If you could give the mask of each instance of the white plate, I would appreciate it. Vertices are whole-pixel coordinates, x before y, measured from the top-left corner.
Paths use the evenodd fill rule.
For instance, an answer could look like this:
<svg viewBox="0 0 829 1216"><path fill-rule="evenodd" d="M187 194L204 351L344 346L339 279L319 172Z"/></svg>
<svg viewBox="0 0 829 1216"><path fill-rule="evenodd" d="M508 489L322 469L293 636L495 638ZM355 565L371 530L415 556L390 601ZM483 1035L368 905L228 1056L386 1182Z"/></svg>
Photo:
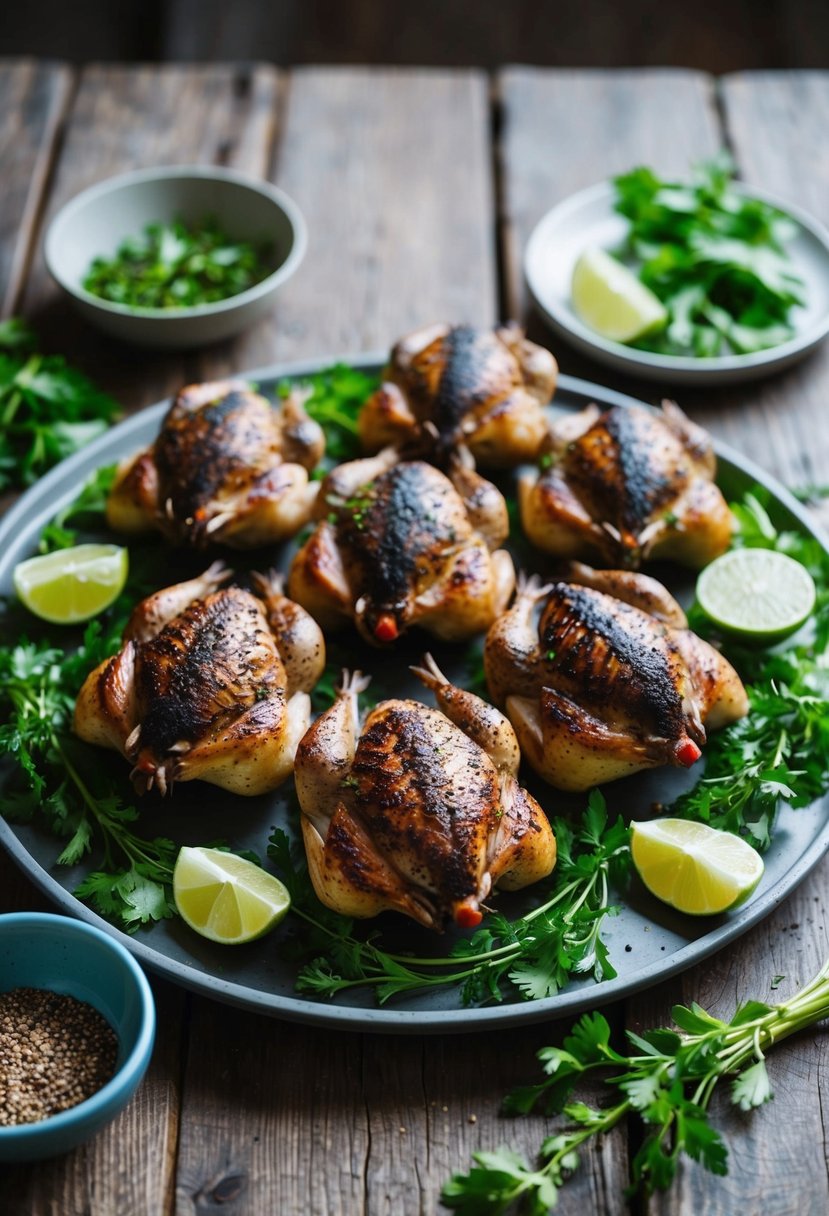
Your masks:
<svg viewBox="0 0 829 1216"><path fill-rule="evenodd" d="M751 354L710 357L674 356L643 351L600 337L580 320L573 308L569 291L577 257L588 247L597 246L610 250L624 241L630 222L614 210L614 184L607 180L569 197L544 215L531 234L524 257L524 276L537 307L555 331L579 350L615 370L655 380L709 385L759 378L797 361L815 347L829 332L829 231L802 210L762 190L736 188L742 193L775 206L794 220L796 232L786 249L804 285L806 305L793 310L795 337L777 347Z"/></svg>

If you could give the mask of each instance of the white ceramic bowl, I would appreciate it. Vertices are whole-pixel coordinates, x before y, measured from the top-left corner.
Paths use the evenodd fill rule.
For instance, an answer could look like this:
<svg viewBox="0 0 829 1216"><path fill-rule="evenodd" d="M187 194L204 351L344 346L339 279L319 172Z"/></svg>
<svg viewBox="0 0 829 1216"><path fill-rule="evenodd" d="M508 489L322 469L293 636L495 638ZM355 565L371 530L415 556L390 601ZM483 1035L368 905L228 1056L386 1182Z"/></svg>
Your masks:
<svg viewBox="0 0 829 1216"><path fill-rule="evenodd" d="M269 183L222 168L199 166L180 166L140 170L108 179L79 194L61 209L50 224L44 243L45 262L51 274L86 320L113 336L138 345L171 348L188 348L231 337L250 326L272 308L277 290L293 274L304 256L307 242L306 227L301 212L290 198ZM124 238L140 235L148 224L181 218L186 222L197 222L212 215L232 239L269 242L274 249L273 270L266 278L247 290L218 302L179 309L137 309L106 301L86 291L82 284L94 258L113 255Z"/></svg>

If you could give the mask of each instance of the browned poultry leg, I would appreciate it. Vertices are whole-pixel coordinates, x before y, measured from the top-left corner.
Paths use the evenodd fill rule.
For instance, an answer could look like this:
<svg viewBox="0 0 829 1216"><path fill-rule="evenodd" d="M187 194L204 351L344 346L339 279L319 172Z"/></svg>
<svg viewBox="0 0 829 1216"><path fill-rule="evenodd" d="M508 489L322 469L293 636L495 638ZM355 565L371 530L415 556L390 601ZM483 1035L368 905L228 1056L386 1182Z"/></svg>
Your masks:
<svg viewBox="0 0 829 1216"><path fill-rule="evenodd" d="M434 692L439 707L446 716L487 753L499 769L512 774L517 774L520 761L520 751L513 727L503 714L476 695L451 684L440 670L431 654L426 654L420 667L414 666L409 669Z"/></svg>

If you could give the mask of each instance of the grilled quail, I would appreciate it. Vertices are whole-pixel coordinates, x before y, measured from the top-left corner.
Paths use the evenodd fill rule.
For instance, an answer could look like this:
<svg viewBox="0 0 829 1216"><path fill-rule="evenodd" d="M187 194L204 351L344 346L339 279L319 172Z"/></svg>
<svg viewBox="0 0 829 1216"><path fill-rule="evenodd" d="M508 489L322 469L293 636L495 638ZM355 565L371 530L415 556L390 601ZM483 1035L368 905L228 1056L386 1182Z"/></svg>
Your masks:
<svg viewBox="0 0 829 1216"><path fill-rule="evenodd" d="M395 344L380 387L364 406L359 419L360 437L366 451L376 451L388 445L425 446L440 463L460 444L466 445L481 466L510 467L535 458L547 428L543 408L551 399L556 385L557 363L548 351L526 340L520 327L513 325L487 329L463 325L436 324L414 332Z"/></svg>
<svg viewBox="0 0 829 1216"><path fill-rule="evenodd" d="M655 579L625 571L597 571L574 563L568 580L543 588L533 579L521 586L514 605L490 628L485 647L485 667L490 693L511 719L525 758L544 779L561 789L578 790L661 765L691 766L700 756L707 729L717 729L747 714L748 706L745 689L732 666L713 648L690 631L680 606Z"/></svg>
<svg viewBox="0 0 829 1216"><path fill-rule="evenodd" d="M304 610L283 595L274 576L255 576L258 596L235 586L222 587L232 573L217 562L199 577L158 592L137 605L125 631L123 649L88 675L75 707L74 729L83 740L119 751L133 764L132 779L139 793L155 786L162 795L177 781L200 779L240 795L255 795L275 789L291 772L296 748L310 721L310 691L318 680L325 662L324 642L318 626Z"/></svg>
<svg viewBox="0 0 829 1216"><path fill-rule="evenodd" d="M673 402L664 401L661 414L636 407L614 407L601 413L596 405L554 422L541 453L542 472L522 479L520 486L521 520L528 538L539 548L566 559L587 556L613 566L637 569L646 558L668 558L698 569L728 549L733 521L723 496L714 483L715 458L708 434L690 421Z"/></svg>
<svg viewBox="0 0 829 1216"><path fill-rule="evenodd" d="M495 884L513 891L549 875L557 857L554 836L542 809L516 781L520 753L512 726L499 712L479 698L448 683L428 656L423 669L413 669L436 694L438 710L412 700L385 700L370 712L361 730L356 697L368 681L345 673L333 706L315 722L298 746L295 773L309 868L317 895L328 906L345 915L368 918L388 909L397 911L439 931L450 916L460 927L472 927L481 921L480 905Z"/></svg>
<svg viewBox="0 0 829 1216"><path fill-rule="evenodd" d="M107 520L114 530L134 535L157 529L175 543L202 548L213 542L244 549L282 540L294 535L309 518L318 487L308 479L308 471L318 463L325 448L321 428L307 416L297 391L276 407L239 380L228 380L189 386L177 395L152 446L120 465L107 505Z"/></svg>
<svg viewBox="0 0 829 1216"><path fill-rule="evenodd" d="M324 479L315 512L321 523L293 560L287 591L328 630L353 619L360 633L373 644L389 643L415 624L445 639L461 641L487 629L507 604L514 586L514 568L508 552L494 548L508 535L508 517L503 495L457 457L446 475L423 461L400 462L394 449L387 449L377 456L340 465Z"/></svg>

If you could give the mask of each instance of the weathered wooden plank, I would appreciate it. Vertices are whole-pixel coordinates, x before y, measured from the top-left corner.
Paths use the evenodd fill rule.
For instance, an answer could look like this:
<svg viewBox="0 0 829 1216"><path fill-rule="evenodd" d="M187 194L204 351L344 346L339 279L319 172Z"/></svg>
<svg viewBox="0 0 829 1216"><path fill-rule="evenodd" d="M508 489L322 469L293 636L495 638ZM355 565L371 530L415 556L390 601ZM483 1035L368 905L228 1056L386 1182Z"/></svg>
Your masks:
<svg viewBox="0 0 829 1216"><path fill-rule="evenodd" d="M21 910L48 911L51 907L49 902L5 852L0 851L0 914Z"/></svg>
<svg viewBox="0 0 829 1216"><path fill-rule="evenodd" d="M312 1212L334 1216L351 1216L363 1210L365 1160L369 1150L368 1118L361 1087L363 1045L361 1036L316 1031L202 1001L194 1002L186 1067L175 1209L178 1216L206 1216L215 1212L235 1216L250 1212L278 1212L291 1216Z"/></svg>
<svg viewBox="0 0 829 1216"><path fill-rule="evenodd" d="M488 1034L427 1040L423 1046L422 1090L428 1117L424 1152L421 1132L414 1163L394 1177L404 1199L407 1177L414 1169L424 1201L422 1211L432 1213L443 1211L436 1202L442 1185L453 1173L469 1171L472 1153L507 1144L533 1165L541 1142L564 1120L550 1120L542 1114L507 1119L499 1115L500 1100L514 1088L539 1081L543 1075L535 1054L544 1045L560 1045L573 1023L569 1020ZM586 1212L620 1216L628 1211L623 1192L627 1176L627 1160L624 1134L608 1136L583 1152L580 1166L560 1194L557 1216L577 1216ZM402 1202L369 1209L389 1216L408 1210ZM617 1020L621 1010L619 1006L604 1010L612 1022ZM591 1102L593 1090L584 1086L579 1096ZM380 1094L370 1102L373 1108L380 1106Z"/></svg>
<svg viewBox="0 0 829 1216"><path fill-rule="evenodd" d="M181 163L223 164L263 177L270 164L278 101L278 76L270 66L236 67L161 67L149 68L91 67L83 71L57 167L44 225L66 201L93 183L134 168ZM130 410L159 399L190 379L205 378L228 356L228 343L214 351L164 355L125 347L104 337L76 318L53 284L38 253L25 293L24 308L51 347L68 353Z"/></svg>
<svg viewBox="0 0 829 1216"><path fill-rule="evenodd" d="M502 113L500 209L504 242L505 312L515 318L528 318L530 307L521 270L524 247L534 226L546 211L573 193L640 164L652 165L665 174L685 174L690 163L715 153L720 144L711 79L699 73L662 69L633 71L545 70L511 67L498 77ZM585 374L586 361L577 358L563 343L556 342L556 354L565 370ZM532 329L550 342L550 334L536 322ZM592 365L593 379L609 380Z"/></svg>
<svg viewBox="0 0 829 1216"><path fill-rule="evenodd" d="M726 127L742 178L749 184L766 189L808 210L825 225L829 225L829 158L821 154L829 115L829 74L817 72L752 73L724 78L721 88ZM829 344L825 343L801 364L738 394L741 408L718 409L718 402L712 406L710 421L719 433L790 485L829 483L829 416L825 407L829 388ZM829 510L822 511L823 522L829 524ZM722 407L730 404L723 396Z"/></svg>
<svg viewBox="0 0 829 1216"><path fill-rule="evenodd" d="M243 364L329 353L342 354L388 347L397 337L415 327L442 318L489 324L496 316L496 281L486 79L476 72L303 69L292 74L274 176L303 209L309 228L309 247L305 262L281 295L270 326L241 344Z"/></svg>
<svg viewBox="0 0 829 1216"><path fill-rule="evenodd" d="M768 1216L825 1212L829 1206L824 1147L828 1131L825 1116L827 1047L820 1037L805 1036L776 1050L769 1066L776 1097L772 1106L747 1118L730 1109L725 1095L714 1105L714 1114L732 1145L731 1174L723 1183L714 1183L695 1166L684 1167L673 1195L651 1201L653 1213L711 1214L734 1207L763 1210ZM799 201L826 222L829 217L825 188L829 170L814 153L829 107L829 80L818 74L750 75L726 79L721 87L726 125L741 175L747 182ZM771 998L771 977L785 975L774 995L781 1000L815 971L826 956L827 946L823 912L827 868L825 864L766 922L714 961L687 974L672 998L664 989L631 1004L633 1023L660 1023L668 1019L672 999L695 999L725 1014L746 997ZM754 386L711 394L697 413L709 426L787 481L826 480L829 469L829 430L822 404L829 384L829 357L825 348L799 367Z"/></svg>
<svg viewBox="0 0 829 1216"><path fill-rule="evenodd" d="M550 1124L540 1115L506 1122L498 1117L500 1098L509 1090L541 1076L534 1054L542 1044L559 1041L567 1028L560 1023L510 1032L507 1048L503 1033L418 1039L314 1031L195 1001L189 1039L177 1185L176 1216L203 1216L279 1210L280 1216L393 1216L405 1212L437 1213L440 1188L452 1173L470 1168L472 1152L507 1142L531 1162ZM558 1210L565 1216L588 1210L618 1216L626 1211L620 1181L602 1152L591 1152L563 1195Z"/></svg>
<svg viewBox="0 0 829 1216"><path fill-rule="evenodd" d="M38 213L43 201L46 180L54 153L58 132L71 92L72 73L66 65L25 61L10 61L0 64L0 162L3 166L3 190L0 199L0 317L14 313L32 253Z"/></svg>
<svg viewBox="0 0 829 1216"><path fill-rule="evenodd" d="M829 1193L822 1112L827 1103L827 1047L825 1035L806 1032L770 1053L768 1067L774 1095L772 1104L745 1115L729 1104L726 1084L712 1104L712 1121L721 1129L729 1148L729 1175L716 1179L694 1164L685 1162L670 1193L650 1199L648 1216L717 1216L724 1212L763 1212L764 1216L822 1216L829 1208ZM696 1000L717 1016L731 1017L739 1003L751 998L773 1002L783 1001L816 973L829 953L826 919L829 866L826 862L775 913L734 946L676 980L630 1002L630 1024L635 1030L670 1023L670 1005Z"/></svg>
<svg viewBox="0 0 829 1216"><path fill-rule="evenodd" d="M818 0L805 0L784 10L773 4L760 9L748 0L719 0L716 22L703 21L691 6L665 5L656 13L651 0L626 0L623 19L614 0L591 0L588 13L571 0L553 6L534 0L514 0L507 6L481 4L479 0L421 0L416 7L351 0L346 11L340 0L318 0L311 6L292 0L267 6L254 0L239 0L231 7L218 0L169 0L164 6L163 57L170 59L250 58L251 54L285 63L420 64L497 67L506 62L560 67L577 64L609 68L619 64L692 66L716 73L762 64L776 68L811 63L821 66L820 51L827 39L826 17ZM15 24L26 18L15 13Z"/></svg>

